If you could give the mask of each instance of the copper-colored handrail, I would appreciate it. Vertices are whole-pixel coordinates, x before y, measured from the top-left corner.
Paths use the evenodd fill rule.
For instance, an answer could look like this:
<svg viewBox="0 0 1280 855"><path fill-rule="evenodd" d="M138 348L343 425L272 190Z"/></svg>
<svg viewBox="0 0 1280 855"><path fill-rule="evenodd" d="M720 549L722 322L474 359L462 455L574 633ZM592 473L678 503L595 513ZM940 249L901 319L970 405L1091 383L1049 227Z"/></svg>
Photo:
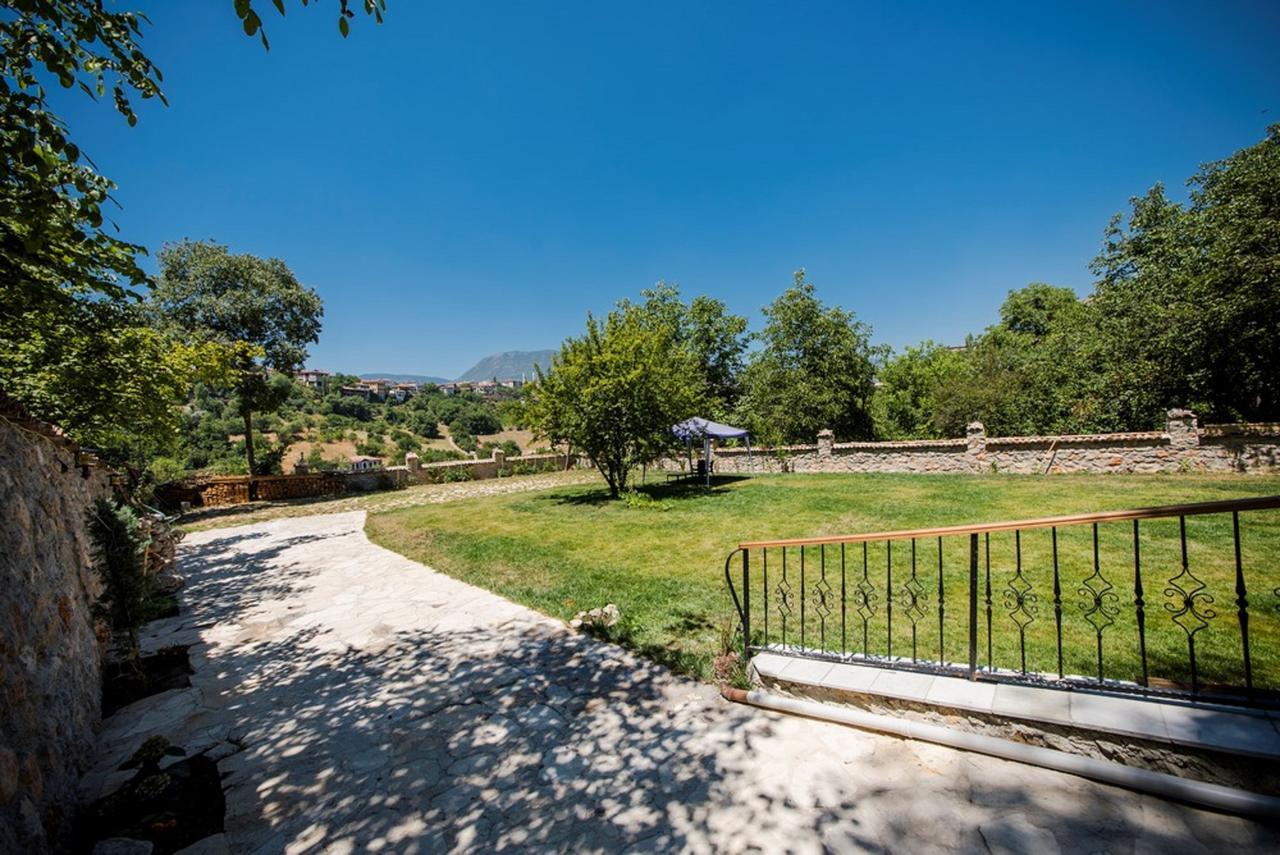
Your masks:
<svg viewBox="0 0 1280 855"><path fill-rule="evenodd" d="M915 538L997 532L1026 529L1198 515L1229 512L1280 508L1280 495L1262 497L1070 515L1011 521L846 535L740 542L737 547L744 549L847 543L884 540L903 540Z"/></svg>

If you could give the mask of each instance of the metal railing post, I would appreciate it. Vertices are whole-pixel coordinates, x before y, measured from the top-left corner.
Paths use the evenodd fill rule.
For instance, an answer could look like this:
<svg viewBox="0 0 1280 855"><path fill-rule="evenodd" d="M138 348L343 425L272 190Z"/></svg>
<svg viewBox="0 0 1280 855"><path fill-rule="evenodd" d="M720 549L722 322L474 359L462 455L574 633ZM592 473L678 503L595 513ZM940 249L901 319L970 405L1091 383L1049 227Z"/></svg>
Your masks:
<svg viewBox="0 0 1280 855"><path fill-rule="evenodd" d="M978 576L979 558L978 533L974 532L970 536L969 587L969 639L968 662L968 678L975 681L977 676L978 636Z"/></svg>
<svg viewBox="0 0 1280 855"><path fill-rule="evenodd" d="M750 595L749 572L749 549L742 549L743 559L742 569L743 591L742 603L743 607L742 621L743 641L743 658L744 664L750 657Z"/></svg>

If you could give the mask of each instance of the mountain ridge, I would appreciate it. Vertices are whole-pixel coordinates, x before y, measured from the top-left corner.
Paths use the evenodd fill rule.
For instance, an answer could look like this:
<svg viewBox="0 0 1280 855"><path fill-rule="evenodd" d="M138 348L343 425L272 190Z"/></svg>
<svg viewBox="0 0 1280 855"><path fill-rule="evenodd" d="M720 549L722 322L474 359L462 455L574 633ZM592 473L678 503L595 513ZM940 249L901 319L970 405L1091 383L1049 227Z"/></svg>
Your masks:
<svg viewBox="0 0 1280 855"><path fill-rule="evenodd" d="M530 379L535 375L534 366L539 364L544 370L549 366L551 357L558 351L548 349L529 351L508 351L495 353L484 357L456 379L460 381L474 381L494 379Z"/></svg>
<svg viewBox="0 0 1280 855"><path fill-rule="evenodd" d="M438 385L449 381L445 378L427 375L383 372L366 372L358 375L362 380L385 379L396 383L405 382L428 383Z"/></svg>

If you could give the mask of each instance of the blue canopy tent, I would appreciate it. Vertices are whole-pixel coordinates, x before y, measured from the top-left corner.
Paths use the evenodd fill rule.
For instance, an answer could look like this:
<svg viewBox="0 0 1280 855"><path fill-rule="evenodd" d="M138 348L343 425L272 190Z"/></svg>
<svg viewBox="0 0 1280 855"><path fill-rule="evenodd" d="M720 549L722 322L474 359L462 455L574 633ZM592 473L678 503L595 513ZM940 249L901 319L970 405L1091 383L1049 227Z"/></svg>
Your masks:
<svg viewBox="0 0 1280 855"><path fill-rule="evenodd" d="M753 464L748 430L717 423L701 417L692 417L671 427L672 433L685 442L691 472L693 471L692 458L692 446L693 440L700 437L703 442L703 458L707 464L705 469L706 485L710 485L711 472L710 457L710 444L712 438L723 439L744 439L747 448L749 463Z"/></svg>

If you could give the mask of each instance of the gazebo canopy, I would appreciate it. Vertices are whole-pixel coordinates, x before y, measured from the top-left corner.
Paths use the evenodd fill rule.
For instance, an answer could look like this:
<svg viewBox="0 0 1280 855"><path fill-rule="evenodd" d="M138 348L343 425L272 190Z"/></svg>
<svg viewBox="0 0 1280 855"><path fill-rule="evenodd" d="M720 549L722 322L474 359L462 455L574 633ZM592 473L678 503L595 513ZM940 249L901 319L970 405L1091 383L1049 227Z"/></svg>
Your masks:
<svg viewBox="0 0 1280 855"><path fill-rule="evenodd" d="M700 417L693 417L673 426L671 430L677 437L687 442L695 438L712 437L723 439L744 438L748 436L748 430L722 424Z"/></svg>

